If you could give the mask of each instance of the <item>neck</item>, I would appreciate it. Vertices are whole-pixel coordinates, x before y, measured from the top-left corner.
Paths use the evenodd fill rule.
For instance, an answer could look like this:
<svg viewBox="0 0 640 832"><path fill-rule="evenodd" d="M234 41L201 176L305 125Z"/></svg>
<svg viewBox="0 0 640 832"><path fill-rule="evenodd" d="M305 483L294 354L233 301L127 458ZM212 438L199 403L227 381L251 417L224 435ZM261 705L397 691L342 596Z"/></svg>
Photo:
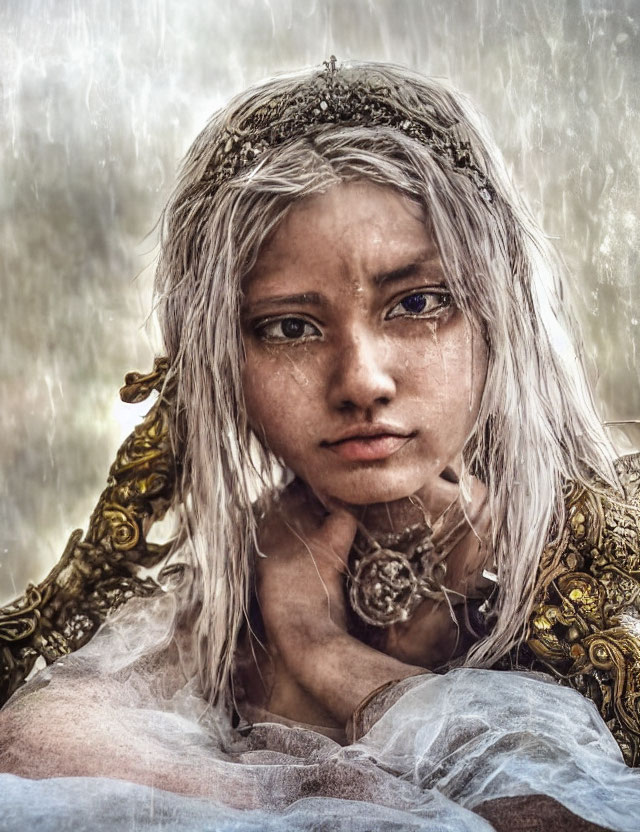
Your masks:
<svg viewBox="0 0 640 832"><path fill-rule="evenodd" d="M432 522L431 516L419 499L413 498L405 498L398 500L361 506L351 506L352 512L372 536L384 536L400 534L407 528L417 525L426 525Z"/></svg>
<svg viewBox="0 0 640 832"><path fill-rule="evenodd" d="M352 511L366 530L368 536L372 537L384 548L404 550L403 544L395 545L394 537L399 536L408 542L416 537L416 527L430 525L433 531L433 543L442 556L446 557L448 574L465 573L470 570L480 570L488 563L493 570L493 560L490 550L490 521L485 486L477 480L471 482L471 494L468 502L462 503L458 484L445 483L436 500L430 493L428 500L418 495L390 502L351 507Z"/></svg>
<svg viewBox="0 0 640 832"><path fill-rule="evenodd" d="M435 530L441 517L443 521L450 516L449 508L459 503L460 493L458 478L439 476L414 495L393 501L364 505L355 505L350 507L352 512L372 536L401 534L405 529L417 525L429 525ZM470 503L482 503L484 496L483 490L478 489L474 482L474 491ZM464 508L471 509L472 505Z"/></svg>

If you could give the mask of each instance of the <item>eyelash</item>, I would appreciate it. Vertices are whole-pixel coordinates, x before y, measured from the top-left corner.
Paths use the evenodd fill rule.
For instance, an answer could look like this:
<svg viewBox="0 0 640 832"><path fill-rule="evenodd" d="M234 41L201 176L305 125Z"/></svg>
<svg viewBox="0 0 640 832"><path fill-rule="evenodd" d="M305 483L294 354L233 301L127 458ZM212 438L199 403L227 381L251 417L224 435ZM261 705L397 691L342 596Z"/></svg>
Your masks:
<svg viewBox="0 0 640 832"><path fill-rule="evenodd" d="M303 343L315 338L321 334L316 326L303 318L291 315L259 321L254 327L254 332L260 340L274 344L292 344ZM385 317L385 321L403 317L422 319L436 317L452 305L452 299L450 293L443 289L427 290L410 292L399 299ZM390 314L398 307L408 300L416 297L439 299L439 303L426 311L412 312L405 309L404 313L396 314ZM266 334L267 327L281 325L286 321L294 321L303 325L300 337L274 336ZM304 335L304 330L308 327L315 329L314 333ZM429 300L425 300L426 307Z"/></svg>

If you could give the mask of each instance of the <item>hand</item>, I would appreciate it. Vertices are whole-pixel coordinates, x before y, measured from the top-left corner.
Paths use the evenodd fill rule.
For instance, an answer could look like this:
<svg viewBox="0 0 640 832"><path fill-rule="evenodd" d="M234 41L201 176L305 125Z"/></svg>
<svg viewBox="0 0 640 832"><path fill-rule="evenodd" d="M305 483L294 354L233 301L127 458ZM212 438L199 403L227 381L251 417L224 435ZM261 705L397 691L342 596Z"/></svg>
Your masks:
<svg viewBox="0 0 640 832"><path fill-rule="evenodd" d="M269 640L287 663L297 664L300 641L314 642L339 629L346 631L346 615L343 585L348 556L356 532L356 521L348 511L334 504L328 511L301 481L296 480L286 489L261 522L258 543L260 552L256 564L257 592L264 624Z"/></svg>
<svg viewBox="0 0 640 832"><path fill-rule="evenodd" d="M356 520L346 509L326 501L324 507L303 483L295 481L262 520L258 541L260 552L267 557L258 557L256 565L257 594L272 660L272 682L268 705L269 709L299 721L312 721L291 714L299 712L300 699L305 693L313 700L304 704L307 710L315 703L315 708L329 714L339 723L344 723L358 703L371 691L385 682L422 672L421 668L406 665L358 641L347 633L344 588L344 572L356 529Z"/></svg>
<svg viewBox="0 0 640 832"><path fill-rule="evenodd" d="M336 506L332 512L325 508L301 481L295 480L279 497L261 519L259 533L259 555L256 561L256 590L267 640L264 646L249 640L240 646L236 658L237 682L248 702L296 721L335 727L341 725L299 681L309 676L308 659L312 658L318 666L322 666L322 656L318 656L318 645L324 653L331 649L337 632L345 631L345 607L343 579L347 558L355 532L355 522L350 514Z"/></svg>

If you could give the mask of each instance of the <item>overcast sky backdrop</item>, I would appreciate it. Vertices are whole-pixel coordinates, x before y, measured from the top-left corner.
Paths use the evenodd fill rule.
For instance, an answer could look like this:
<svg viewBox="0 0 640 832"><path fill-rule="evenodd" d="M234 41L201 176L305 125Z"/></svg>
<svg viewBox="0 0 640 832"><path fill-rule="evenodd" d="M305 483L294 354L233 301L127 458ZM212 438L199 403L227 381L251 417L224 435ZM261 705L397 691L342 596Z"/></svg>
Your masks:
<svg viewBox="0 0 640 832"><path fill-rule="evenodd" d="M389 60L449 79L471 96L490 121L516 179L568 262L604 417L640 419L640 386L638 382L640 131L640 0L233 0L0 0L0 514L0 601L23 591L27 580L40 580L60 555L71 529L85 527L116 451L136 416L118 403L117 391L127 370L150 368L156 345L145 323L150 307L151 264L155 253L154 225L174 180L177 163L211 112L248 83L279 71L317 64L328 57Z"/></svg>

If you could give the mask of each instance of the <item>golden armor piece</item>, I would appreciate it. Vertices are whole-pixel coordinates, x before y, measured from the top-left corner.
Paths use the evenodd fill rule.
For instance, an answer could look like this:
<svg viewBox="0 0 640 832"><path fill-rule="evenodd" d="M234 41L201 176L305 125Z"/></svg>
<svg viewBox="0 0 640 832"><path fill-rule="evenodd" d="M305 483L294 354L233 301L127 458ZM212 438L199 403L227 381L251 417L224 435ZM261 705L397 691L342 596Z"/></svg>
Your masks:
<svg viewBox="0 0 640 832"><path fill-rule="evenodd" d="M59 562L38 586L29 585L24 595L0 610L0 706L23 683L39 657L50 663L87 643L108 614L133 596L147 596L158 590L157 581L137 575L138 569L154 567L167 555L167 546L147 543L146 533L153 522L162 518L173 500L176 472L168 432L172 403L165 384L167 359L156 359L153 372L146 375L129 373L119 394L124 401L131 403L143 401L156 389L160 394L142 423L138 425L121 446L109 473L108 482L91 517L86 536L80 529L73 532Z"/></svg>
<svg viewBox="0 0 640 832"><path fill-rule="evenodd" d="M615 464L626 495L617 495L604 483L594 480L590 487L570 485L566 492L567 520L559 535L546 547L541 560L536 601L530 620L527 647L516 658L515 665L550 672L560 683L573 687L594 702L619 745L628 765L640 765L640 458L639 454L624 457Z"/></svg>
<svg viewBox="0 0 640 832"><path fill-rule="evenodd" d="M500 666L545 671L562 684L572 687L594 702L617 741L628 765L640 765L640 454L622 458L616 463L625 496L596 479L588 486L572 484L566 488L566 523L544 550L539 569L538 588L525 646L504 660ZM138 575L139 569L157 566L168 553L168 545L154 545L145 540L152 523L162 518L173 501L178 471L168 436L173 407L171 386L166 384L167 359L158 358L150 375L129 373L120 392L124 402L140 402L157 390L160 397L120 448L83 540L81 530L74 531L58 564L39 586L30 585L22 596L0 610L0 705L25 681L39 656L49 663L87 643L108 614L133 596L146 596L162 590L156 580Z"/></svg>

